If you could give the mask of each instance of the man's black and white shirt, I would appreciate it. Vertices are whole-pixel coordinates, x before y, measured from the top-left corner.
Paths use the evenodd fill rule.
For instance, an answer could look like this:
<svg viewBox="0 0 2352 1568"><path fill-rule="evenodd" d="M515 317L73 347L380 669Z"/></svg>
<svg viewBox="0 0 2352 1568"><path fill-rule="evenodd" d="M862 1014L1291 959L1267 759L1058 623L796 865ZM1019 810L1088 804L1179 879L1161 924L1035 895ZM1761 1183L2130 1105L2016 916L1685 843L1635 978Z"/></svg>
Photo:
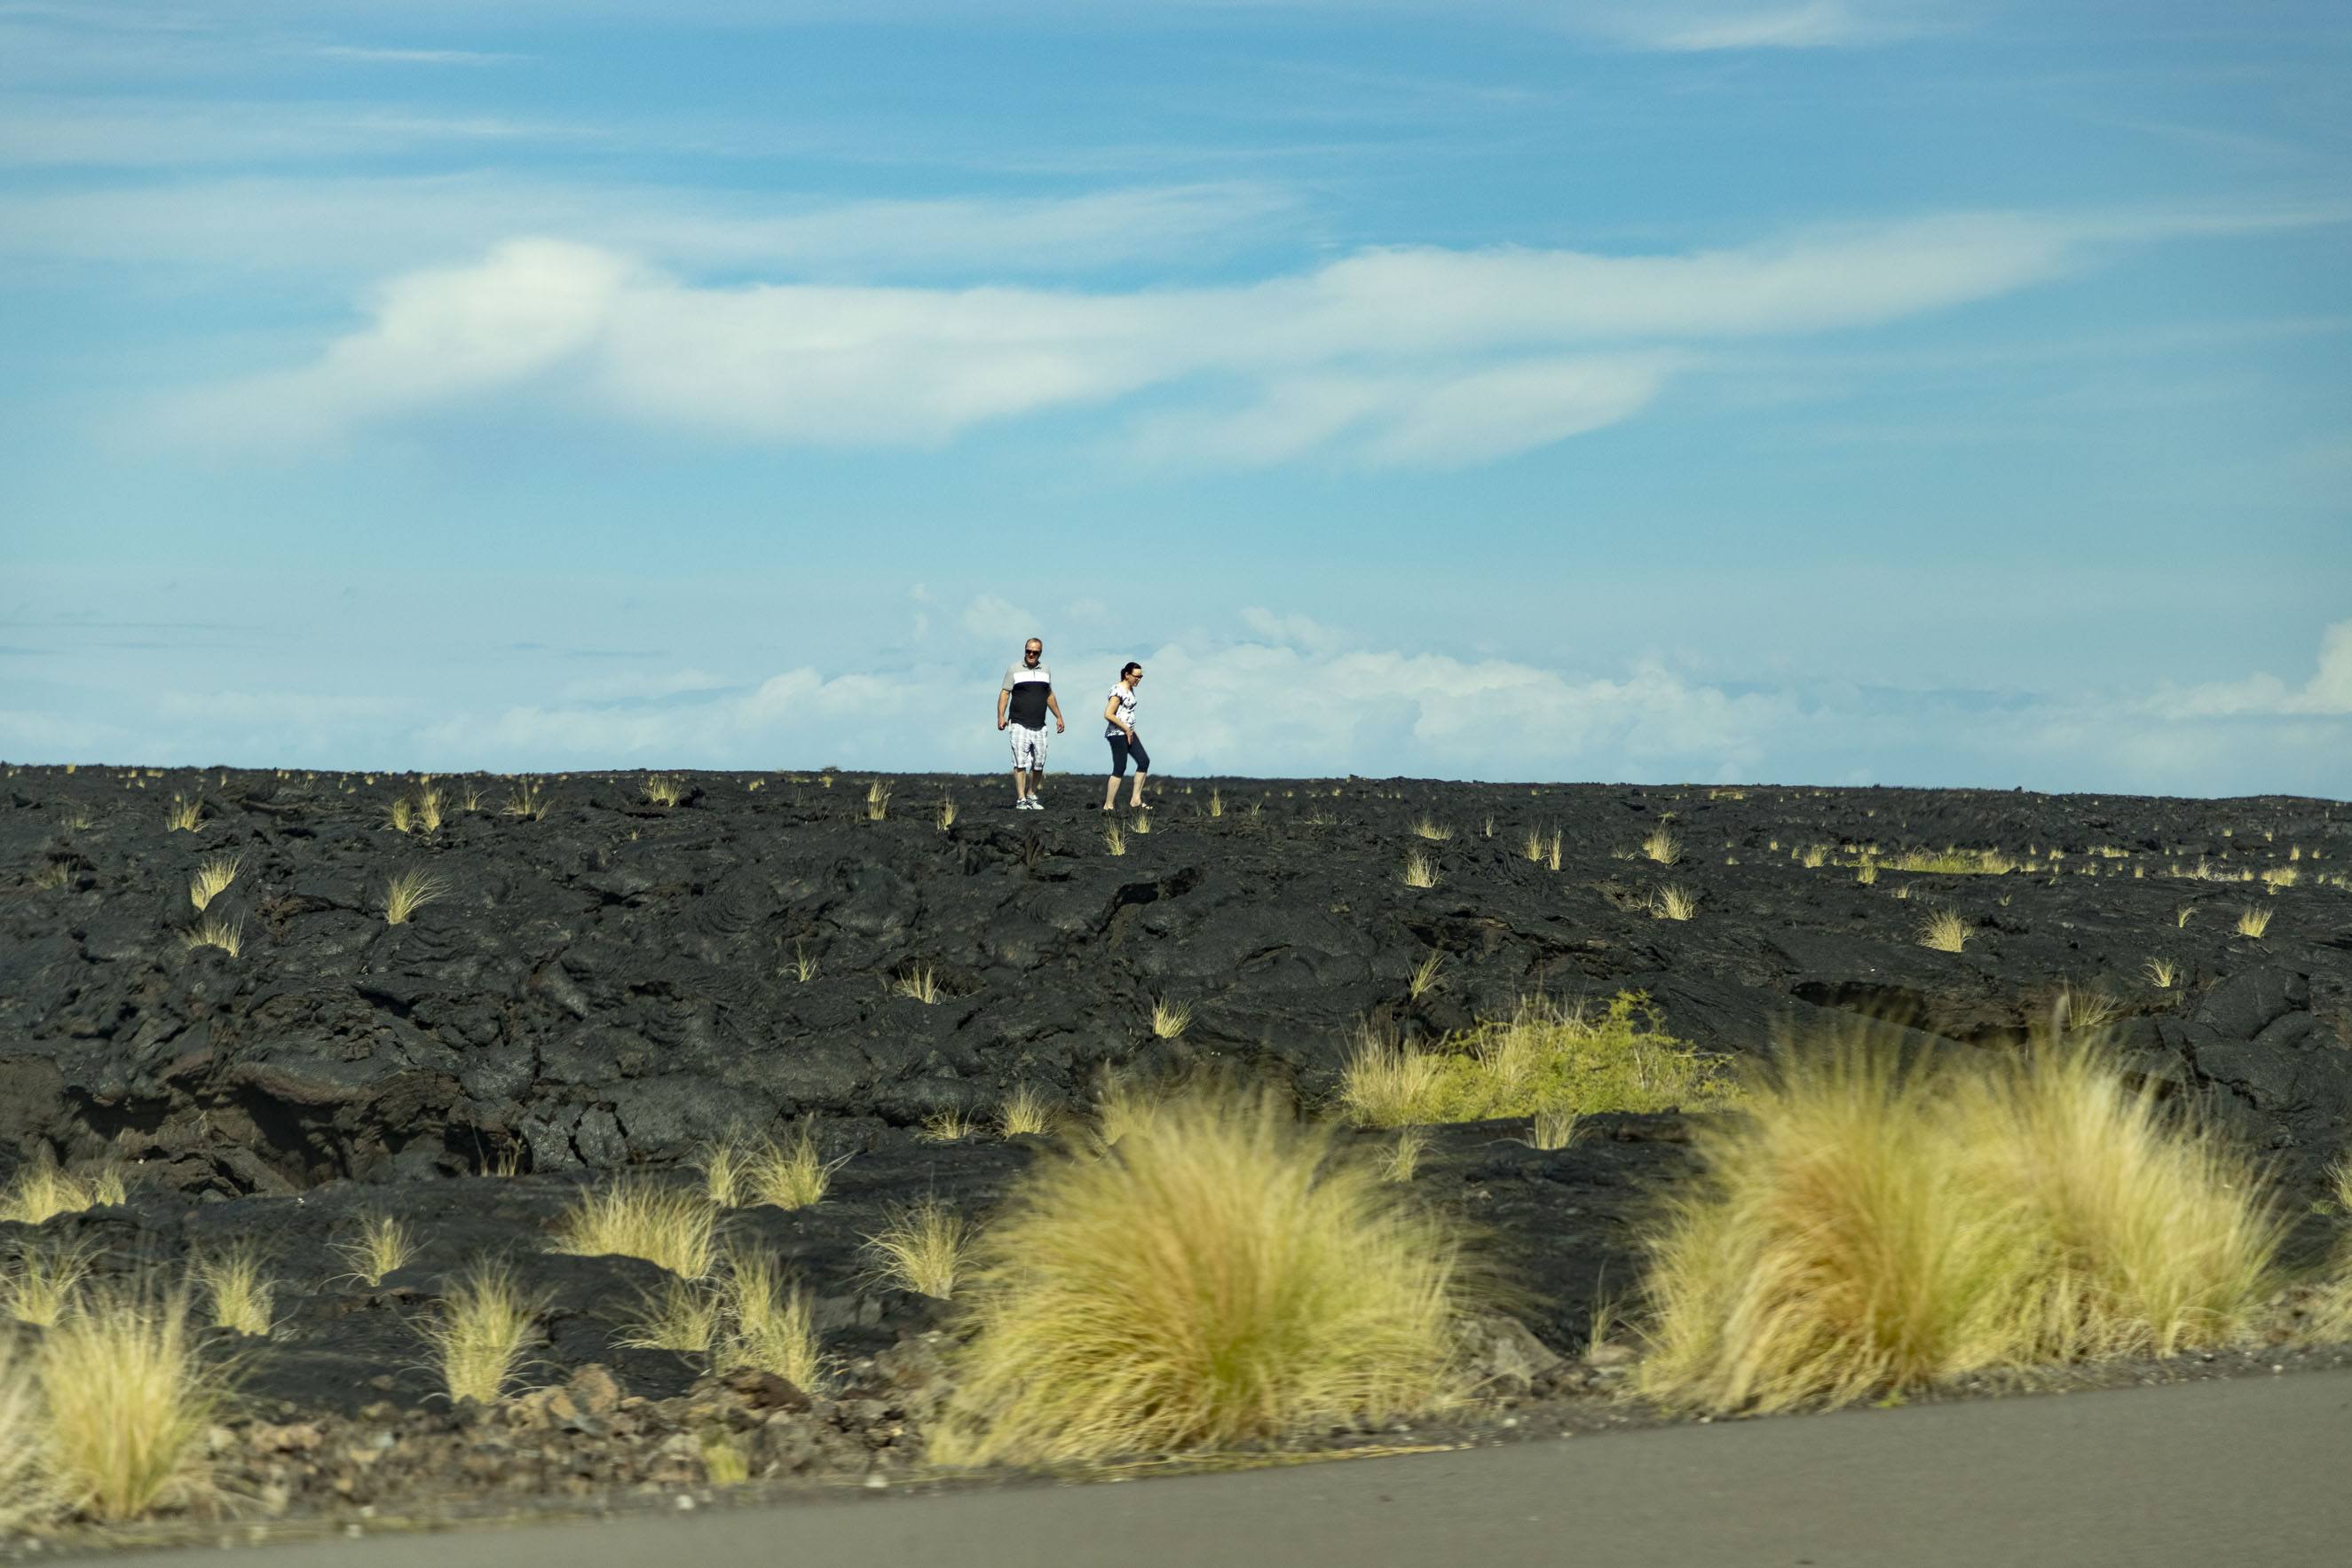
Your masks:
<svg viewBox="0 0 2352 1568"><path fill-rule="evenodd" d="M1045 727L1052 688L1050 674L1041 659L1034 666L1019 660L1007 668L1001 691L1010 694L1006 710L1008 723L1034 730Z"/></svg>

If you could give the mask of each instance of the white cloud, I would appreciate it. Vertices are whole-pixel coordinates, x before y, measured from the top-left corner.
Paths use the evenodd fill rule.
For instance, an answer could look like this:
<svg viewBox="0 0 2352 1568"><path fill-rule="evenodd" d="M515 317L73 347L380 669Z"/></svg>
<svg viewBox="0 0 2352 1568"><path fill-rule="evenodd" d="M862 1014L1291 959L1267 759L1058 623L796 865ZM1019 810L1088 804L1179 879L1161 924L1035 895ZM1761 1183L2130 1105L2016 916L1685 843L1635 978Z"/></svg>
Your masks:
<svg viewBox="0 0 2352 1568"><path fill-rule="evenodd" d="M961 616L961 625L973 637L991 643L1005 643L1015 652L1028 637L1040 635L1041 620L1030 611L992 593L972 597Z"/></svg>
<svg viewBox="0 0 2352 1568"><path fill-rule="evenodd" d="M2352 716L2352 619L2330 624L2323 634L2315 674L2298 687L2265 672L2233 682L2210 683L2162 692L2147 705L2151 710L2175 718Z"/></svg>
<svg viewBox="0 0 2352 1568"><path fill-rule="evenodd" d="M368 326L337 340L310 365L210 390L183 403L194 429L218 437L302 442L484 395L527 395L605 419L754 442L875 445L940 444L978 426L1048 410L1114 402L1148 389L1177 390L1182 406L1150 413L1136 436L1145 451L1258 463L1323 452L1362 463L1446 466L1518 452L1624 419L1652 401L1683 343L1865 326L2008 292L2056 276L2074 260L2064 224L1985 214L1833 230L1724 251L1633 256L1508 248L1465 252L1421 247L1365 251L1305 274L1240 286L1101 292L1007 287L961 288L790 284L698 287L604 247L545 239L510 240L475 265L406 273L379 292Z"/></svg>
<svg viewBox="0 0 2352 1568"><path fill-rule="evenodd" d="M1147 646L1126 643L1118 627L1034 626L1002 601L981 602L939 655L845 670L803 664L763 675L723 664L700 672L648 661L619 666L601 682L561 683L570 670L536 653L467 647L436 668L424 698L413 665L393 674L321 664L268 684L189 690L178 652L121 653L73 685L28 686L0 716L0 756L19 759L545 770L624 765L695 768L818 766L988 773L1002 759L992 719L998 675L1019 634L1043 629L1074 727L1055 751L1056 770L1089 774L1102 760L1087 714L1122 660L1134 656L1151 669L1139 724L1164 771L1315 777L1351 772L1455 778L1634 780L1835 779L2187 794L2342 793L2352 745L2351 629L2327 627L2315 675L2299 685L2254 679L2170 691L1983 694L1778 678L1731 683L1637 656L1598 668L1417 645L1391 628L1335 626L1287 611L1256 607Z"/></svg>
<svg viewBox="0 0 2352 1568"><path fill-rule="evenodd" d="M370 177L248 176L91 189L0 193L0 256L381 275L386 269L474 258L519 232L592 244L667 266L919 276L971 267L1061 275L1128 259L1213 253L1289 219L1295 204L1283 189L1253 181L1118 188L1059 197L831 201L622 183L586 184L493 172ZM103 162L206 157L207 138L236 132L236 117L211 117L202 129L121 111L114 119L62 126L47 111L0 112L0 150L61 162L78 145ZM341 109L321 124L281 112L266 122L269 134L309 155L396 143L461 128L404 119L395 126ZM268 156L273 146L230 144L222 156Z"/></svg>

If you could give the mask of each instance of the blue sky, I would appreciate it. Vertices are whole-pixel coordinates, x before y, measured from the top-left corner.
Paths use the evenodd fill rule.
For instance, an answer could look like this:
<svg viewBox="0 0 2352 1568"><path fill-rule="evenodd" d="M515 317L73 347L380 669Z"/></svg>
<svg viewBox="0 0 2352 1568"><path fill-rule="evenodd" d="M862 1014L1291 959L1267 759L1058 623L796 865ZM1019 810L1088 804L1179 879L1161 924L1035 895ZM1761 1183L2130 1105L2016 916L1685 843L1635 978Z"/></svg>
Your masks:
<svg viewBox="0 0 2352 1568"><path fill-rule="evenodd" d="M1091 5L1054 3L0 4L0 755L11 758L514 770L625 766L994 768L994 677L1029 632L1086 710L1128 656L1152 671L1139 724L1164 771L1906 783L2168 793L2352 792L2352 14L2336 5L1905 4L1893 0ZM1082 725L1057 760L1092 770L1100 745Z"/></svg>

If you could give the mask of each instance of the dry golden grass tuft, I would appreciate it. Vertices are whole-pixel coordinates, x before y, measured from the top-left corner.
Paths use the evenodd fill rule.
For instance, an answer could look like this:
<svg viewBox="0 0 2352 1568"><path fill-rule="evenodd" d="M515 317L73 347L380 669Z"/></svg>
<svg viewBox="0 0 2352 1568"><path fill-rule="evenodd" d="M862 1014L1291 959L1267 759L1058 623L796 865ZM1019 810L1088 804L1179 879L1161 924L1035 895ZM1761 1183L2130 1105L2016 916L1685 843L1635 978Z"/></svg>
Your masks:
<svg viewBox="0 0 2352 1568"><path fill-rule="evenodd" d="M89 1294L44 1333L34 1359L41 1393L43 1468L62 1508L105 1524L128 1521L161 1508L184 1508L208 1501L215 1495L205 1441L230 1393L226 1375L201 1359L189 1329L185 1293L126 1289Z"/></svg>
<svg viewBox="0 0 2352 1568"><path fill-rule="evenodd" d="M1412 830L1416 836L1432 842L1443 842L1450 841L1454 836L1454 830L1449 825L1440 824L1429 818L1423 817L1413 824Z"/></svg>
<svg viewBox="0 0 2352 1568"><path fill-rule="evenodd" d="M428 779L420 780L413 797L415 821L418 829L427 833L438 831L444 821L444 795Z"/></svg>
<svg viewBox="0 0 2352 1568"><path fill-rule="evenodd" d="M730 1368L747 1367L771 1373L806 1391L820 1387L824 1364L814 1325L813 1301L805 1291L790 1283L779 1260L771 1251L744 1249L730 1254L721 1287L730 1329L719 1350L722 1364Z"/></svg>
<svg viewBox="0 0 2352 1568"><path fill-rule="evenodd" d="M1000 1134L1006 1137L1048 1134L1057 1120L1055 1105L1032 1085L1020 1084L1003 1103L998 1111L997 1124Z"/></svg>
<svg viewBox="0 0 2352 1568"><path fill-rule="evenodd" d="M2183 977L2184 969L2172 959L2157 956L2147 959L2142 970L2151 983L2160 988L2173 988Z"/></svg>
<svg viewBox="0 0 2352 1568"><path fill-rule="evenodd" d="M337 1243L334 1249L352 1270L350 1277L373 1288L380 1285L385 1277L406 1266L418 1249L414 1236L401 1221L389 1216L376 1215L362 1220L357 1233Z"/></svg>
<svg viewBox="0 0 2352 1568"><path fill-rule="evenodd" d="M1528 829L1521 842L1521 857L1530 862L1540 862L1544 859L1546 840L1538 830Z"/></svg>
<svg viewBox="0 0 2352 1568"><path fill-rule="evenodd" d="M192 905L200 913L234 883L239 867L239 858L232 853L211 857L200 862L191 878L189 892Z"/></svg>
<svg viewBox="0 0 2352 1568"><path fill-rule="evenodd" d="M2096 1045L2042 1043L1991 1069L1958 1055L1902 1064L1885 1042L1850 1038L1784 1055L1772 1077L1750 1086L1748 1115L1696 1127L1703 1177L1672 1197L1649 1240L1653 1344L1637 1375L1642 1392L1672 1407L1730 1412L1844 1404L1991 1368L2226 1343L2244 1333L2271 1290L2281 1224L2256 1174L2200 1127L2172 1118L2148 1088L2130 1089Z"/></svg>
<svg viewBox="0 0 2352 1568"><path fill-rule="evenodd" d="M918 1001L927 1005L935 1005L943 994L937 981L936 971L929 966L919 966L905 971L889 982L889 993L896 997Z"/></svg>
<svg viewBox="0 0 2352 1568"><path fill-rule="evenodd" d="M1570 1148L1576 1140L1581 1121L1581 1113L1574 1109L1539 1109L1533 1117L1529 1142L1536 1149L1550 1152Z"/></svg>
<svg viewBox="0 0 2352 1568"><path fill-rule="evenodd" d="M959 811L957 803L951 795L943 795L935 815L935 822L939 831L945 832L951 829L958 819Z"/></svg>
<svg viewBox="0 0 2352 1568"><path fill-rule="evenodd" d="M37 1377L30 1358L17 1349L15 1336L0 1336L0 1536L7 1536L48 1519L58 1503L44 1465L43 1415Z"/></svg>
<svg viewBox="0 0 2352 1568"><path fill-rule="evenodd" d="M2272 918L2273 912L2266 908L2250 905L2242 909L2235 924L2234 929L2238 935L2255 939L2263 938Z"/></svg>
<svg viewBox="0 0 2352 1568"><path fill-rule="evenodd" d="M1878 879L1879 870L1877 863L1872 859L1865 857L1859 863L1856 870L1855 880L1858 884L1866 886L1874 884Z"/></svg>
<svg viewBox="0 0 2352 1568"><path fill-rule="evenodd" d="M1438 885L1438 873L1436 862L1432 857L1414 851L1407 855L1402 875L1404 885L1418 889L1428 889Z"/></svg>
<svg viewBox="0 0 2352 1568"><path fill-rule="evenodd" d="M1677 862L1682 857L1682 850L1678 841L1664 827L1654 831L1643 840L1640 848L1643 854L1654 862L1670 865Z"/></svg>
<svg viewBox="0 0 2352 1568"><path fill-rule="evenodd" d="M0 1273L0 1316L46 1328L54 1326L73 1304L81 1285L90 1275L93 1254L89 1248L79 1243L26 1249L13 1268Z"/></svg>
<svg viewBox="0 0 2352 1568"><path fill-rule="evenodd" d="M418 909L446 895L450 888L446 879L436 873L414 869L394 875L387 883L384 897L384 918L390 925L408 923Z"/></svg>
<svg viewBox="0 0 2352 1568"><path fill-rule="evenodd" d="M1427 1128L1409 1125L1400 1129L1396 1138L1380 1165L1383 1180L1398 1183L1409 1183L1414 1178L1433 1139Z"/></svg>
<svg viewBox="0 0 2352 1568"><path fill-rule="evenodd" d="M1180 1040L1189 1028L1192 1016L1190 1005L1181 1002L1172 1002L1165 998L1154 998L1150 1018L1150 1028L1155 1038L1165 1040Z"/></svg>
<svg viewBox="0 0 2352 1568"><path fill-rule="evenodd" d="M1129 826L1129 831L1139 836L1148 836L1151 831L1151 819L1146 812L1139 811L1131 815Z"/></svg>
<svg viewBox="0 0 2352 1568"><path fill-rule="evenodd" d="M192 1271L208 1303L212 1326L251 1337L267 1337L274 1327L274 1288L257 1249L243 1244L214 1257L197 1259Z"/></svg>
<svg viewBox="0 0 2352 1568"><path fill-rule="evenodd" d="M1097 1094L1093 1120L1094 1145L1108 1149L1155 1124L1165 1097L1152 1086L1121 1075L1107 1079Z"/></svg>
<svg viewBox="0 0 2352 1568"><path fill-rule="evenodd" d="M982 1129L980 1123L961 1108L951 1107L931 1113L925 1117L917 1134L921 1141L935 1143L960 1143L978 1134Z"/></svg>
<svg viewBox="0 0 2352 1568"><path fill-rule="evenodd" d="M681 782L673 776L656 774L647 776L641 786L641 798L647 803L665 810L674 808L686 797Z"/></svg>
<svg viewBox="0 0 2352 1568"><path fill-rule="evenodd" d="M2104 1032L2121 1018L2124 1009L2119 1001L2098 989L2078 990L2070 985L2060 988L2053 1002L2053 1026L2061 1032Z"/></svg>
<svg viewBox="0 0 2352 1568"><path fill-rule="evenodd" d="M1127 835L1118 823L1112 822L1105 826L1105 846L1108 853L1115 857L1123 857L1128 852Z"/></svg>
<svg viewBox="0 0 2352 1568"><path fill-rule="evenodd" d="M207 915L195 925L179 933L183 946L189 950L210 947L224 951L233 959L241 954L241 922L229 922L216 912Z"/></svg>
<svg viewBox="0 0 2352 1568"><path fill-rule="evenodd" d="M865 800L864 816L866 821L878 822L887 820L891 789L890 785L878 778L870 781Z"/></svg>
<svg viewBox="0 0 2352 1568"><path fill-rule="evenodd" d="M723 1295L704 1281L681 1280L673 1276L665 1280L659 1289L640 1297L638 1313L614 1343L624 1348L664 1350L694 1354L709 1354L719 1341L726 1317Z"/></svg>
<svg viewBox="0 0 2352 1568"><path fill-rule="evenodd" d="M1206 810L1206 815L1214 819L1221 819L1224 813L1221 792L1218 789L1213 788Z"/></svg>
<svg viewBox="0 0 2352 1568"><path fill-rule="evenodd" d="M1416 1000L1443 988L1444 984L1443 973L1445 956L1442 950L1432 949L1415 967L1408 978L1409 999Z"/></svg>
<svg viewBox="0 0 2352 1568"><path fill-rule="evenodd" d="M818 1149L814 1121L803 1121L788 1142L763 1141L747 1145L730 1157L734 1168L729 1179L734 1204L766 1206L790 1210L811 1207L824 1199L833 1175L848 1159L846 1155L827 1162Z"/></svg>
<svg viewBox="0 0 2352 1568"><path fill-rule="evenodd" d="M1800 858L1801 864L1806 869L1819 869L1827 862L1828 850L1826 846L1817 844L1805 847Z"/></svg>
<svg viewBox="0 0 2352 1568"><path fill-rule="evenodd" d="M446 1393L453 1402L470 1399L486 1405L496 1403L523 1364L525 1349L538 1337L538 1322L547 1301L526 1294L509 1266L483 1262L453 1283L444 1295L439 1313L425 1328Z"/></svg>
<svg viewBox="0 0 2352 1568"><path fill-rule="evenodd" d="M528 821L541 821L549 809L550 801L536 779L526 777L515 781L509 798L500 808L500 814Z"/></svg>
<svg viewBox="0 0 2352 1568"><path fill-rule="evenodd" d="M914 1205L891 1210L881 1231L864 1237L865 1249L877 1278L887 1286L941 1300L952 1299L975 1232L961 1217L935 1200L927 1199Z"/></svg>
<svg viewBox="0 0 2352 1568"><path fill-rule="evenodd" d="M1657 889L1647 901L1645 906L1654 917L1679 922L1691 920L1695 915L1698 906L1697 897L1688 890L1678 885L1667 884Z"/></svg>
<svg viewBox="0 0 2352 1568"><path fill-rule="evenodd" d="M625 1181L583 1195L557 1219L551 1250L573 1255L620 1255L646 1259L684 1280L700 1279L710 1273L715 1261L718 1209L705 1192L680 1186Z"/></svg>
<svg viewBox="0 0 2352 1568"><path fill-rule="evenodd" d="M1956 912L1948 909L1938 909L1929 914L1919 928L1917 938L1919 945L1937 951L1955 953L1962 952L1972 931L1969 923Z"/></svg>
<svg viewBox="0 0 2352 1568"><path fill-rule="evenodd" d="M1192 1097L1172 1103L1099 1159L1069 1154L1033 1166L980 1243L971 1291L971 1339L959 1359L955 1392L931 1452L945 1463L1080 1460L1277 1439L1325 1423L1445 1406L1465 1391L1456 1326L1472 1293L1455 1241L1371 1161L1335 1155L1327 1131L1297 1128L1274 1102Z"/></svg>
<svg viewBox="0 0 2352 1568"><path fill-rule="evenodd" d="M200 794L193 798L185 798L175 794L165 816L166 831L197 831L201 827L204 820L203 800Z"/></svg>
<svg viewBox="0 0 2352 1568"><path fill-rule="evenodd" d="M1544 1111L1604 1112L1708 1108L1732 1102L1738 1091L1715 1062L1660 1030L1655 1010L1643 993L1625 993L1596 1016L1533 998L1507 1020L1485 1022L1427 1051L1403 1044L1374 1030L1363 1031L1342 1073L1338 1101L1346 1117L1360 1124L1382 1127L1534 1115Z"/></svg>
<svg viewBox="0 0 2352 1568"><path fill-rule="evenodd" d="M16 1181L0 1192L0 1221L37 1226L57 1216L123 1202L127 1196L121 1169L112 1165L103 1166L92 1176L75 1175L44 1160L21 1172Z"/></svg>

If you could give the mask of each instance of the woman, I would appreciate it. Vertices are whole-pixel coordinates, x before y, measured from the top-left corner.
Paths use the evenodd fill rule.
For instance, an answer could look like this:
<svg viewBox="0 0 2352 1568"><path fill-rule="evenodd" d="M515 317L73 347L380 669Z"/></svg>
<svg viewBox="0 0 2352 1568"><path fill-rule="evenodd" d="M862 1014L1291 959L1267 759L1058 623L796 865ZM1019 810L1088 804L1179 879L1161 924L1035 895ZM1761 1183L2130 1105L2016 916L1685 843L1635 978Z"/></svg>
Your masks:
<svg viewBox="0 0 2352 1568"><path fill-rule="evenodd" d="M1137 735L1133 722L1137 701L1137 688L1145 672L1140 664L1131 661L1123 666L1118 683L1108 691L1104 714L1112 765L1102 811L1114 810L1120 778L1125 775L1130 758L1136 768L1130 802L1132 809L1150 811L1143 800L1144 780L1150 766L1149 756Z"/></svg>

